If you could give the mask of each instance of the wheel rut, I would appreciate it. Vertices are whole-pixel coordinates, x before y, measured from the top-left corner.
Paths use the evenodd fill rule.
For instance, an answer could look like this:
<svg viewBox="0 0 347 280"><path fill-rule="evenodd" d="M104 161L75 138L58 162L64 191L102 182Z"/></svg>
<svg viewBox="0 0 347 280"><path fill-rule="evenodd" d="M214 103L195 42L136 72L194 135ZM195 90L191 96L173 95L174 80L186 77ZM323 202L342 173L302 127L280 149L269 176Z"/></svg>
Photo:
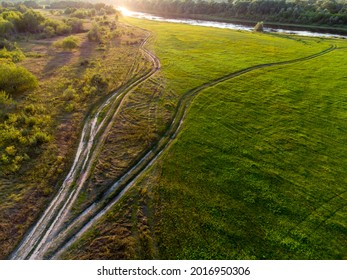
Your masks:
<svg viewBox="0 0 347 280"><path fill-rule="evenodd" d="M255 65L229 74L201 85L185 93L180 99L176 108L174 116L166 131L158 141L120 178L103 194L69 224L64 224L66 216L70 210L80 191L90 174L91 168L119 110L127 93L145 81L151 78L161 67L159 59L151 52L144 47L150 36L149 32L147 37L139 48L152 63L152 68L134 81L129 82L114 93L99 107L94 115L86 121L84 126L74 162L57 195L39 220L24 238L16 250L10 255L10 259L56 259L73 243L79 238L101 217L116 203L120 200L127 191L136 181L142 175L147 171L170 145L179 133L189 108L196 95L206 89L253 71L265 68L302 62L319 57L335 50L335 45L318 53L309 56L286 61ZM99 115L107 106L111 107L102 121L98 121Z"/></svg>
<svg viewBox="0 0 347 280"><path fill-rule="evenodd" d="M186 116L189 107L192 101L197 94L206 89L217 85L230 79L238 77L249 72L265 68L302 62L319 57L335 50L337 46L333 46L320 52L306 57L286 61L263 64L252 66L230 74L204 84L189 91L181 97L176 108L175 116L169 127L162 137L129 171L113 184L105 194L97 201L96 201L69 225L57 238L56 242L61 244L55 247L49 258L57 258L73 243L79 238L102 216L116 203L118 202L131 186L135 183L138 178L146 172L169 146L176 137Z"/></svg>
<svg viewBox="0 0 347 280"><path fill-rule="evenodd" d="M52 239L65 227L64 223L66 217L87 179L97 155L102 145L123 102L124 98L129 92L140 84L147 80L160 69L160 61L151 53L143 48L150 36L150 32L146 32L147 36L139 48L152 63L153 67L137 78L129 81L114 92L85 120L77 150L72 166L69 172L61 186L56 196L44 212L38 221L27 233L19 245L9 257L11 259L42 259L47 250ZM103 110L107 110L105 116L101 119Z"/></svg>

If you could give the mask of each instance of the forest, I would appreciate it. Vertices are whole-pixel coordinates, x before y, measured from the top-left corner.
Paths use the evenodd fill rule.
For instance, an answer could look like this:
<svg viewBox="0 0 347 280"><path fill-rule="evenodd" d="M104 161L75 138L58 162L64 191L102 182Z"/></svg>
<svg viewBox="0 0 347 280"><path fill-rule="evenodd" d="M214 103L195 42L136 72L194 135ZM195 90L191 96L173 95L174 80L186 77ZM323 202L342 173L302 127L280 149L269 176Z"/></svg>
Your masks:
<svg viewBox="0 0 347 280"><path fill-rule="evenodd" d="M334 0L312 0L306 1L298 0L294 1L282 0L230 0L226 2L203 1L183 0L185 1L173 0L124 0L119 1L138 11L142 11L166 15L186 16L191 15L202 15L217 16L222 18L245 19L249 20L286 23L340 26L347 24L347 3Z"/></svg>

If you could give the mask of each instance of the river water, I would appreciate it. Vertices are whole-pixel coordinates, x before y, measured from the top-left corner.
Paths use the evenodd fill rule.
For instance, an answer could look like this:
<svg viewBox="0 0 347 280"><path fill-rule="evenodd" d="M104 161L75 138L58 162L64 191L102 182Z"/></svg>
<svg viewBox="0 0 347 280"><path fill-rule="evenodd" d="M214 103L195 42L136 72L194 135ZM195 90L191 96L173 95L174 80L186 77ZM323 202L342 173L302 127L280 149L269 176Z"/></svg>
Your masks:
<svg viewBox="0 0 347 280"><path fill-rule="evenodd" d="M255 28L251 27L239 24L220 22L201 20L186 19L182 19L166 18L146 13L138 12L134 12L122 7L117 7L122 13L125 16L156 21L157 21L186 24L200 26L220 28L238 30L249 31L253 31ZM347 36L327 33L323 33L308 31L291 30L272 28L263 28L267 32L274 32L304 36L317 37L327 37L342 38L347 39Z"/></svg>

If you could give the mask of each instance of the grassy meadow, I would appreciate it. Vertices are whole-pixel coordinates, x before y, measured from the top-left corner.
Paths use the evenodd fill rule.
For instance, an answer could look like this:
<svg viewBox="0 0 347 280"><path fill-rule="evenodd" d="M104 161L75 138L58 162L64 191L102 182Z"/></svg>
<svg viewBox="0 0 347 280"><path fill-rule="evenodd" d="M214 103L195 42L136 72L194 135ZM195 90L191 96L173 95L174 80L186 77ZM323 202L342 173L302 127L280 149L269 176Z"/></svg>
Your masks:
<svg viewBox="0 0 347 280"><path fill-rule="evenodd" d="M344 173L347 166L346 155L346 94L344 90L345 49L317 60L295 65L252 73L203 92L194 102L179 138L165 156L154 188L158 195L158 213L161 223L157 243L164 258L184 258L301 259L337 259L346 258L346 177ZM296 79L292 80L287 77L298 77L307 81L304 85ZM193 218L188 220L183 213L189 213ZM312 71L318 76L312 77ZM331 71L332 63L335 70Z"/></svg>
<svg viewBox="0 0 347 280"><path fill-rule="evenodd" d="M227 74L258 64L285 61L295 58L304 57L322 50L329 47L332 43L328 41L319 38L297 37L290 37L286 35L272 34L274 35L264 35L260 33L251 33L244 31L235 31L227 29L222 29L192 26L183 24L165 23L127 18L129 23L149 30L155 34L151 48L160 59L162 66L162 70L167 80L167 88L180 95L195 87L207 82L221 77Z"/></svg>
<svg viewBox="0 0 347 280"><path fill-rule="evenodd" d="M112 129L95 165L94 173L89 180L89 186L83 189L73 212L79 213L119 177L156 141L163 132L168 124L178 100L187 90L235 71L257 64L268 62L284 61L295 57L298 45L303 48L302 56L314 53L330 46L329 42L323 42L319 39L314 40L298 38L291 40L256 34L250 35L246 32L234 32L230 36L230 30L220 30L216 33L214 28L198 28L186 25L168 24L162 25L158 22L144 21L133 19L126 19L127 23L144 28L156 34L151 39L159 44L147 45L159 56L162 65L161 76L130 93L115 120ZM260 53L255 53L255 48L259 49ZM203 52L205 59L200 59ZM159 94L160 98L152 97ZM173 57L180 58L173 61ZM268 57L263 56L264 51Z"/></svg>
<svg viewBox="0 0 347 280"><path fill-rule="evenodd" d="M341 40L250 33L219 29L128 19L130 23L150 30L154 35L150 47L161 60L165 91L174 93L177 101L183 94L200 85L241 69L260 64L292 60L317 53L333 45L337 45L338 49L314 59L256 70L218 84L203 91L193 100L180 132L174 141L159 159L120 202L62 256L69 259L152 259L347 259L346 240L347 230L346 193L347 141L346 42Z"/></svg>

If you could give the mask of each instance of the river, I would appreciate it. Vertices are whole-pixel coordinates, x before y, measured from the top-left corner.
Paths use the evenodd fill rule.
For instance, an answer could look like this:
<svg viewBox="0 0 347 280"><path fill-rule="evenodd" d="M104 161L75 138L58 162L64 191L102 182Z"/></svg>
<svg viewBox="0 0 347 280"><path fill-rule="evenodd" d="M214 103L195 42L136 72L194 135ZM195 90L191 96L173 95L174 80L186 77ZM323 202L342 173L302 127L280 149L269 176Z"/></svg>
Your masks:
<svg viewBox="0 0 347 280"><path fill-rule="evenodd" d="M131 11L123 7L117 7L122 13L125 16L142 19L157 21L176 23L186 24L198 26L213 27L218 28L238 30L249 31L254 31L253 27L237 24L222 22L210 21L204 20L182 19L166 18L146 13L138 12ZM265 27L263 31L270 32L299 35L299 36L320 37L324 37L328 38L330 37L347 39L347 36L328 33L322 33L309 31L297 30L290 30L274 28L267 28Z"/></svg>

